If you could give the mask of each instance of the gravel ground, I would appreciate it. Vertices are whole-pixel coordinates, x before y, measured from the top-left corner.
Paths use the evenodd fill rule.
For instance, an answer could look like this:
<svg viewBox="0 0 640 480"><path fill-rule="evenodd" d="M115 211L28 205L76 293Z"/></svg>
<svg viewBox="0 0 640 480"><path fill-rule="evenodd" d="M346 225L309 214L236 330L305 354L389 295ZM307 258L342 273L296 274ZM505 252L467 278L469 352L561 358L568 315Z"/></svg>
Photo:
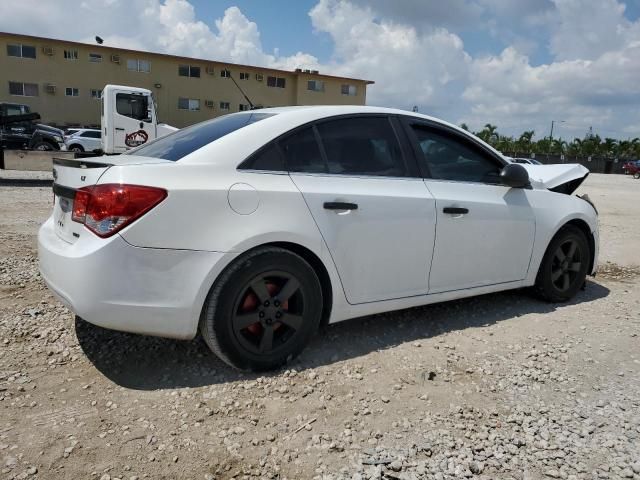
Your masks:
<svg viewBox="0 0 640 480"><path fill-rule="evenodd" d="M600 209L602 271L571 303L556 305L538 302L525 291L513 291L359 319L329 326L288 369L261 376L236 373L217 360L200 341L182 342L111 332L77 320L49 294L38 275L35 244L36 229L51 211L52 190L35 186L0 187L0 478L80 478L104 480L148 478L406 479L427 478L537 479L542 478L591 479L640 478L640 220L635 210L640 203L640 181L620 176L591 175L581 190L589 193Z"/></svg>

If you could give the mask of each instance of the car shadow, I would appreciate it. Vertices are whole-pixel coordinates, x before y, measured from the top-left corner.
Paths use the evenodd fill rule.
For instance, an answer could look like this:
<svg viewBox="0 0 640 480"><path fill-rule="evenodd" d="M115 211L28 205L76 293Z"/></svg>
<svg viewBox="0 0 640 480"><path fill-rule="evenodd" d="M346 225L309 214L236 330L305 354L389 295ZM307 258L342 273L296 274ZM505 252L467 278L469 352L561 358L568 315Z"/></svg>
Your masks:
<svg viewBox="0 0 640 480"><path fill-rule="evenodd" d="M408 309L360 318L328 325L312 342L299 357L285 368L307 369L362 356L372 352L391 348L404 343L438 336L448 332L489 326L504 320L512 319L530 313L549 313L569 305L593 302L609 295L609 289L598 283L588 282L585 290L580 291L571 302L560 304L545 303L531 296L527 291L514 290ZM150 390L205 386L253 378L263 375L276 375L278 371L260 374L238 372L220 361L207 347L200 337L192 341L181 341L117 332L99 327L77 318L75 328L79 343L86 356L103 375L122 387L139 390Z"/></svg>

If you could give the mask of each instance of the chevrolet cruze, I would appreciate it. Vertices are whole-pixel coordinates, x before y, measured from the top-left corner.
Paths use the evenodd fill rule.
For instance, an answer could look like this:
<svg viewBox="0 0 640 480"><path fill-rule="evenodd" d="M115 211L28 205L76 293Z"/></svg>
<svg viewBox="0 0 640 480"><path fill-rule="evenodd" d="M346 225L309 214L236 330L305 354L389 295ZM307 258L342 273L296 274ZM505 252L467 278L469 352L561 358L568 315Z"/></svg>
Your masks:
<svg viewBox="0 0 640 480"><path fill-rule="evenodd" d="M427 116L380 107L279 107L227 115L186 128L117 156L54 161L54 212L39 230L40 273L53 293L81 318L106 328L189 340L199 333L219 358L239 369L260 370L278 367L299 354L323 323L492 292L531 286L547 301L568 301L597 269L598 241L597 211L587 197L572 195L589 172L582 165L516 165L474 136L454 126Z"/></svg>

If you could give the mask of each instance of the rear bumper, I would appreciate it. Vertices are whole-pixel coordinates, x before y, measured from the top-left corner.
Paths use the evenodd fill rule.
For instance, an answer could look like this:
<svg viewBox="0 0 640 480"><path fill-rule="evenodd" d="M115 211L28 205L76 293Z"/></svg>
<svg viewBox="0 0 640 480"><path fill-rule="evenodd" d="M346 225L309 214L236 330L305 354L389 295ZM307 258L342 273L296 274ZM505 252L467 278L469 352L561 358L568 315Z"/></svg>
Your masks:
<svg viewBox="0 0 640 480"><path fill-rule="evenodd" d="M103 240L88 232L72 244L65 242L56 235L52 217L39 229L38 244L40 271L45 282L54 294L71 310L88 322L110 329L174 338L189 339L195 336L203 302L214 279L221 269L225 254L216 252L159 249L135 247L129 244L118 234Z"/></svg>

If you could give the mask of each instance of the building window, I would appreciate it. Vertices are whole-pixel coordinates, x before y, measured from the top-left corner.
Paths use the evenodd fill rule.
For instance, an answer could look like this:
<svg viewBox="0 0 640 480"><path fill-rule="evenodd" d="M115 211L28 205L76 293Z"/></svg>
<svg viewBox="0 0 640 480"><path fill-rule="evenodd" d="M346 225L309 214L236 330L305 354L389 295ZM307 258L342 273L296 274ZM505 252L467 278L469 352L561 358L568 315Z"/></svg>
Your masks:
<svg viewBox="0 0 640 480"><path fill-rule="evenodd" d="M251 75L247 72L240 72L240 80L249 80L250 76Z"/></svg>
<svg viewBox="0 0 640 480"><path fill-rule="evenodd" d="M101 99L102 95L102 90L98 89L91 89L90 92L90 97L94 99Z"/></svg>
<svg viewBox="0 0 640 480"><path fill-rule="evenodd" d="M178 70L178 72L179 76L200 78L200 72L201 70L199 66L181 65L179 65Z"/></svg>
<svg viewBox="0 0 640 480"><path fill-rule="evenodd" d="M311 91L322 92L324 91L324 82L319 80L309 80L308 83L307 89Z"/></svg>
<svg viewBox="0 0 640 480"><path fill-rule="evenodd" d="M79 90L78 88L70 87L66 87L65 90L65 96L70 96L75 97L79 96Z"/></svg>
<svg viewBox="0 0 640 480"><path fill-rule="evenodd" d="M267 86L270 87L285 88L285 82L286 82L285 78L280 77L268 76L267 79Z"/></svg>
<svg viewBox="0 0 640 480"><path fill-rule="evenodd" d="M220 111L221 110L230 110L230 103L228 102L222 102L222 100L219 104Z"/></svg>
<svg viewBox="0 0 640 480"><path fill-rule="evenodd" d="M7 44L7 55L9 56L36 59L36 50L35 46L31 46L19 44Z"/></svg>
<svg viewBox="0 0 640 480"><path fill-rule="evenodd" d="M200 99L192 99L179 97L178 100L178 109L183 110L196 111L200 111Z"/></svg>
<svg viewBox="0 0 640 480"><path fill-rule="evenodd" d="M357 88L355 85L343 84L341 87L341 91L342 95L355 96L357 95Z"/></svg>
<svg viewBox="0 0 640 480"><path fill-rule="evenodd" d="M250 105L246 104L239 104L239 111L246 111L250 110Z"/></svg>
<svg viewBox="0 0 640 480"><path fill-rule="evenodd" d="M70 60L77 60L78 58L78 50L76 49L64 49L64 58Z"/></svg>
<svg viewBox="0 0 640 480"><path fill-rule="evenodd" d="M230 78L231 76L231 71L227 69L223 69L220 71L221 77L226 78Z"/></svg>
<svg viewBox="0 0 640 480"><path fill-rule="evenodd" d="M38 85L29 83L17 82L9 82L9 94L19 96L38 96Z"/></svg>
<svg viewBox="0 0 640 480"><path fill-rule="evenodd" d="M102 62L102 58L103 58L101 54L93 53L89 53L89 61L92 62L96 63L98 62Z"/></svg>
<svg viewBox="0 0 640 480"><path fill-rule="evenodd" d="M150 62L145 60L135 59L127 59L127 67L129 71L135 71L145 73L150 73Z"/></svg>

